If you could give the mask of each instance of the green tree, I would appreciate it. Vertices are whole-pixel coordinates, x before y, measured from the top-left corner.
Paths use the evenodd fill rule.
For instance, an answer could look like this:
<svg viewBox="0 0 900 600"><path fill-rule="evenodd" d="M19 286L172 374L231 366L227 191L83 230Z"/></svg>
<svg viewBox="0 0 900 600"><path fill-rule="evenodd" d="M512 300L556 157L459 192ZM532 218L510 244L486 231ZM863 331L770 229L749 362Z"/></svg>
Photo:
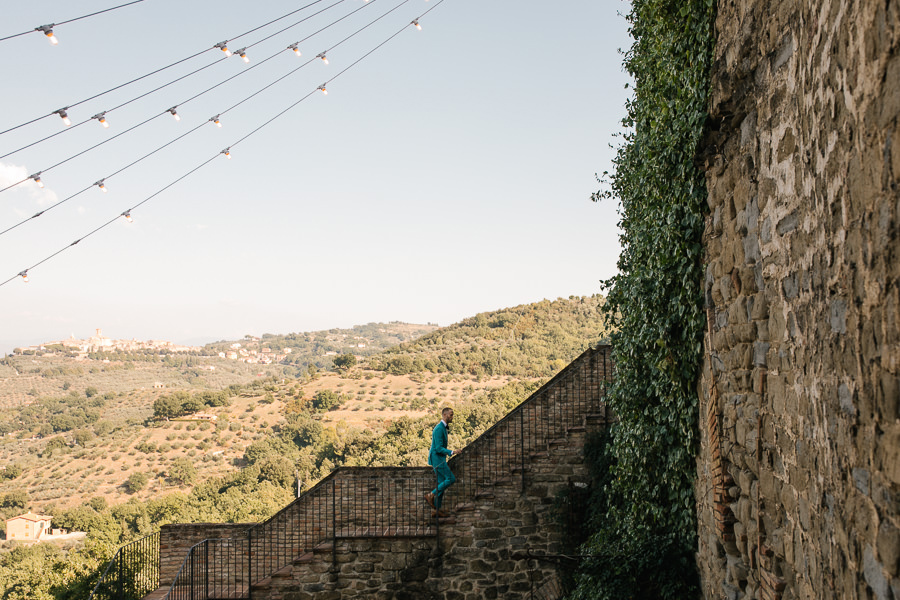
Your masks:
<svg viewBox="0 0 900 600"><path fill-rule="evenodd" d="M181 456L173 461L168 470L168 477L180 485L189 485L194 483L197 478L197 471L190 459Z"/></svg>
<svg viewBox="0 0 900 600"><path fill-rule="evenodd" d="M338 356L333 359L333 363L336 369L341 370L347 370L349 369L357 364L357 360L355 355L351 353L347 353Z"/></svg>
<svg viewBox="0 0 900 600"><path fill-rule="evenodd" d="M163 395L156 400L153 405L154 413L154 417L167 420L179 416L183 415L182 402L173 395L169 396Z"/></svg>
<svg viewBox="0 0 900 600"><path fill-rule="evenodd" d="M136 493L145 488L148 482L148 476L142 472L135 472L130 474L125 483L125 487L128 492L132 494Z"/></svg>
<svg viewBox="0 0 900 600"><path fill-rule="evenodd" d="M320 412L324 412L335 409L342 403L342 397L332 390L320 390L315 395L312 401L312 405L314 409Z"/></svg>
<svg viewBox="0 0 900 600"><path fill-rule="evenodd" d="M0 501L0 508L19 510L25 510L28 504L29 498L27 491L23 490L15 490L5 494Z"/></svg>
<svg viewBox="0 0 900 600"><path fill-rule="evenodd" d="M87 429L82 429L74 432L74 439L76 443L80 446L84 447L89 442L95 438L93 432Z"/></svg>

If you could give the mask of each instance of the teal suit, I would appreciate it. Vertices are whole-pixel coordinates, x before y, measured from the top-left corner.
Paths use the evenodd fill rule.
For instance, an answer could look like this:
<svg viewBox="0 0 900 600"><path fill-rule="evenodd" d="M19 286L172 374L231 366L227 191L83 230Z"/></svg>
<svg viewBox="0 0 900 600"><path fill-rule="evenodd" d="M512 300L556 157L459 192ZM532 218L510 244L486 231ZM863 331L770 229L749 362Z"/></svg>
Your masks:
<svg viewBox="0 0 900 600"><path fill-rule="evenodd" d="M440 510L444 491L457 480L447 464L447 457L452 455L452 451L447 448L448 442L448 428L442 419L433 429L432 442L429 453L428 464L433 467L437 480L437 487L433 490L435 507Z"/></svg>

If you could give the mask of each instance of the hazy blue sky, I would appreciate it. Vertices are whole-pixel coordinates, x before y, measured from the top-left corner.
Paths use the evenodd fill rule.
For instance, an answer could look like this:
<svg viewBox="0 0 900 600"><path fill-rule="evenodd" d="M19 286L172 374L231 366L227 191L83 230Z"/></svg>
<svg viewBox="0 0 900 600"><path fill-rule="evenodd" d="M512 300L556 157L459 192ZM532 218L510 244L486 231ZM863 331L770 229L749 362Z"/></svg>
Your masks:
<svg viewBox="0 0 900 600"><path fill-rule="evenodd" d="M87 337L98 327L109 337L169 340L192 343L264 333L283 333L393 320L447 324L479 312L556 297L600 293L600 280L614 275L618 251L616 206L589 202L597 173L610 169L627 93L619 49L630 45L623 16L628 4L617 0L537 1L446 0L421 19L421 32L411 26L329 84L327 97L315 89L436 4L436 0L347 0L265 42L259 40L338 1L322 2L228 44L234 50L251 44L246 65L236 56L107 114L108 130L93 121L0 160L0 188L42 169L43 191L30 182L0 194L0 231L113 173L199 124L206 126L106 181L107 194L95 187L0 237L0 282L43 259L145 199L210 158L218 158L133 211L134 223L121 219L29 272L29 284L16 279L0 288L0 351L67 336ZM132 6L56 27L57 47L37 32L1 42L3 87L0 131L72 104L236 36L313 1L147 0ZM0 10L0 38L114 6L126 0L7 2ZM223 57L213 49L178 66L68 110L76 124ZM65 128L55 115L0 136L0 156ZM400 8L329 52L329 65L316 60L221 117L222 129L207 121L400 4ZM58 167L46 169L178 103L181 122L166 115ZM188 103L182 101L280 51L284 52L259 67ZM301 59L285 47L362 6L359 12L301 44ZM250 138L234 143L310 92L315 93ZM231 161L217 154L233 144Z"/></svg>

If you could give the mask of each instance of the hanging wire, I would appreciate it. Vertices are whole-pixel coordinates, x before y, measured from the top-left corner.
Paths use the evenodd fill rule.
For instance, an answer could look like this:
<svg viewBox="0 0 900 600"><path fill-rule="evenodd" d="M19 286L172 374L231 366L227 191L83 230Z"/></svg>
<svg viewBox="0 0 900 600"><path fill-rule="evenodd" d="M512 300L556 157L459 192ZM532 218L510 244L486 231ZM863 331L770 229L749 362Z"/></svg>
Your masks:
<svg viewBox="0 0 900 600"><path fill-rule="evenodd" d="M50 27L66 24L83 19L94 16L139 3L145 0L135 0L131 2L85 15L64 21L53 23ZM41 30L41 26L34 29L20 33L0 38L0 42L17 37L35 32Z"/></svg>
<svg viewBox="0 0 900 600"><path fill-rule="evenodd" d="M406 28L415 23L414 21L396 32L341 71L321 86L302 97L230 145L225 149L209 158L135 205L97 227L88 233L6 280L0 283L1 287L20 277L26 277L28 272L39 266L109 226L121 217L128 215L137 208L145 204L160 194L199 170L214 160L221 154L227 154L230 149L252 136L270 124L313 95L316 91L324 89L325 85L336 79L402 33ZM445 0L439 0L416 20L420 19L440 5ZM403 4L411 0L404 0ZM388 12L393 12L396 8Z"/></svg>
<svg viewBox="0 0 900 600"><path fill-rule="evenodd" d="M71 195L41 211L15 224L0 232L1 236L38 217L63 204L89 190L100 183L112 178L146 159L167 147L184 138L206 125L207 122L203 122L192 129L171 140L112 173L102 178L96 183L89 186Z"/></svg>
<svg viewBox="0 0 900 600"><path fill-rule="evenodd" d="M171 113L172 109L167 109L139 123L84 150L40 171L45 173L138 128L167 113ZM243 70L183 101L176 103L173 108L186 104L263 64L283 53L284 49L279 51ZM225 114L248 100L285 79L310 63L311 59L228 108L221 112L219 116ZM412 0L404 0L400 4L329 48L329 51L341 45L359 33L407 3ZM297 42L298 44L309 39L351 16L368 6L372 5L376 0L365 4L336 20ZM38 141L1 156L2 159L73 128L91 121L93 117ZM333 4L294 24L294 26L319 14L347 0L339 0ZM30 180L31 176L0 189L0 194ZM157 90L153 90L145 94L104 112L108 113L112 111L149 94ZM206 66L156 89L161 89L206 68Z"/></svg>
<svg viewBox="0 0 900 600"><path fill-rule="evenodd" d="M104 91L79 101L66 106L67 109L77 106L105 95L112 92L137 82L175 66L197 57L207 52L216 48L216 45L195 53L187 57L160 68L126 82ZM314 1L300 8L290 12L264 24L247 31L227 40L228 41L232 41L238 39L258 30L290 16L326 0L314 0ZM2 135L18 129L27 125L34 123L43 119L57 114L57 110L52 112L35 118L0 132L0 135ZM39 143L53 137L59 133L62 133L62 131L34 143ZM55 24L56 25L70 22L73 20L70 20ZM139 2L143 2L145 0L135 0L132 4ZM259 41L263 41L270 38L266 37ZM345 0L339 0L341 1L336 3L339 4ZM9 38L2 38L0 41L2 41ZM276 35L282 31L281 31L271 35ZM30 147L30 145L23 147L25 148ZM24 34L15 34L19 36ZM89 17L93 15L85 15ZM78 17L82 19L86 17ZM301 21L293 25L299 24ZM31 33L30 31L24 33ZM127 6L127 4L121 6ZM113 10L112 8L107 10ZM106 12L105 10L100 12ZM98 12L93 14L99 14ZM10 37L16 37L15 35ZM18 152L19 150L14 151Z"/></svg>

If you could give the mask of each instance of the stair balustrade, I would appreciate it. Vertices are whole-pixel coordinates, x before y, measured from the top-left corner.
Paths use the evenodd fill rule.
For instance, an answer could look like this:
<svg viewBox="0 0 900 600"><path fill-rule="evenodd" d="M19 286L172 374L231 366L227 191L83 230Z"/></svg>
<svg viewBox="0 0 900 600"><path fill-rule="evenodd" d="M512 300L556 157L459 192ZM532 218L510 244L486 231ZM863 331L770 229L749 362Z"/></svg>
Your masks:
<svg viewBox="0 0 900 600"><path fill-rule="evenodd" d="M330 552L335 562L336 541L343 538L376 537L423 537L439 535L440 519L431 517L431 510L424 502L421 494L434 487L434 475L429 467L340 467L269 519L247 529L245 534L227 539L206 539L191 548L164 599L169 600L253 599L253 585L316 553ZM458 483L446 492L443 508L458 512L470 509L480 500L490 498L498 485L515 486L525 492L531 460L548 456L552 444L563 443L572 431L584 431L593 421L606 422L605 393L614 373L610 345L589 349L449 461Z"/></svg>

